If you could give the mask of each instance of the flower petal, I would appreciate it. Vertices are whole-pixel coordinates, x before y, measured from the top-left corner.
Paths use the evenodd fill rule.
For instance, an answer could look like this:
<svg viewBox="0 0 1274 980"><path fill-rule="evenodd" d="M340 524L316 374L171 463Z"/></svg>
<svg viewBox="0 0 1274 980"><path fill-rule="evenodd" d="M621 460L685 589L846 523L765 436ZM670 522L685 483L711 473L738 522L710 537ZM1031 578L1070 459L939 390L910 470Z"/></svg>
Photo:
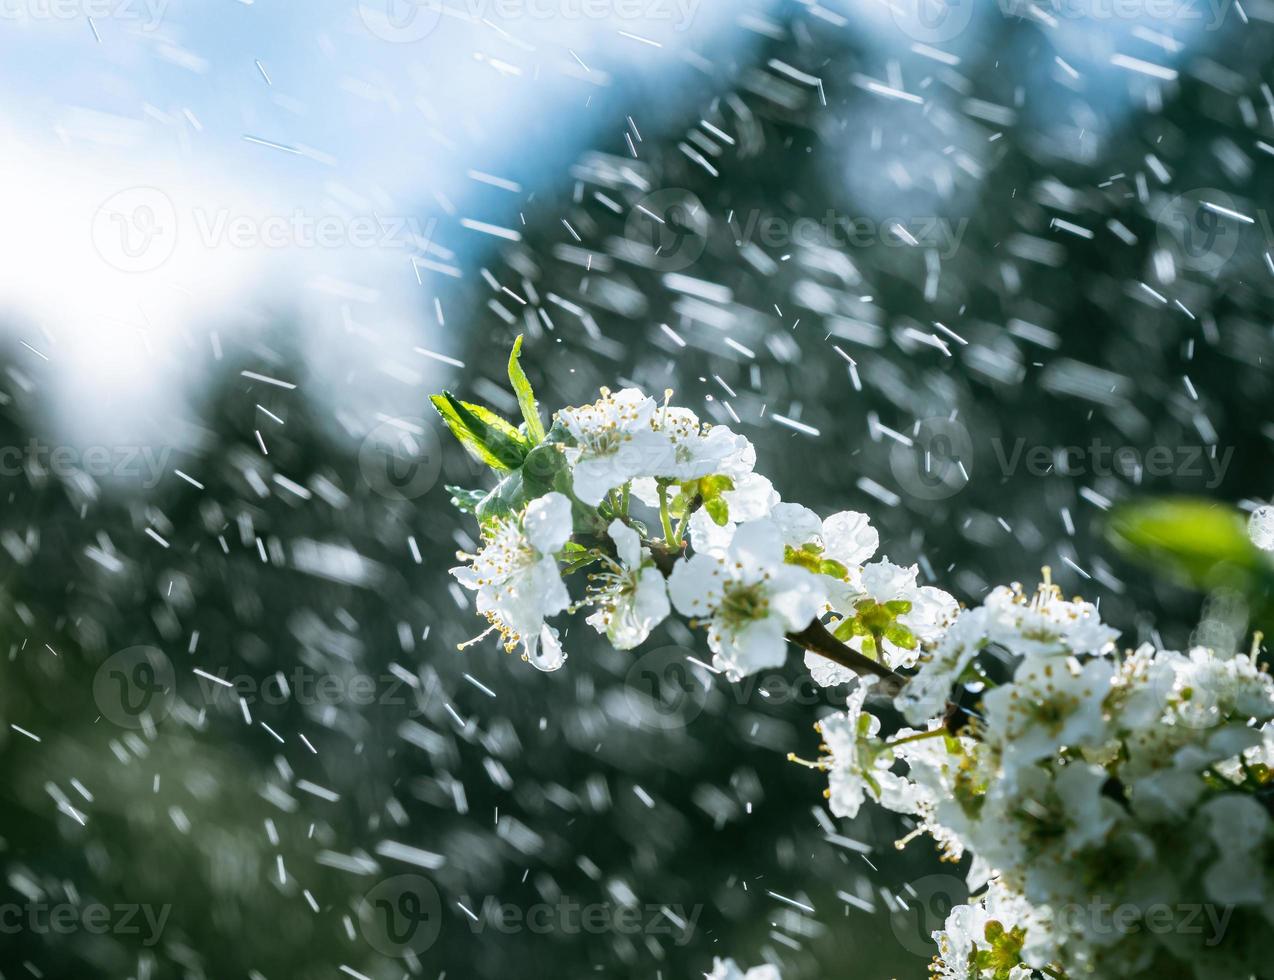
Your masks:
<svg viewBox="0 0 1274 980"><path fill-rule="evenodd" d="M567 497L560 492L552 492L531 502L527 509L523 523L526 535L533 548L541 554L552 555L559 551L570 538L572 531L571 505Z"/></svg>

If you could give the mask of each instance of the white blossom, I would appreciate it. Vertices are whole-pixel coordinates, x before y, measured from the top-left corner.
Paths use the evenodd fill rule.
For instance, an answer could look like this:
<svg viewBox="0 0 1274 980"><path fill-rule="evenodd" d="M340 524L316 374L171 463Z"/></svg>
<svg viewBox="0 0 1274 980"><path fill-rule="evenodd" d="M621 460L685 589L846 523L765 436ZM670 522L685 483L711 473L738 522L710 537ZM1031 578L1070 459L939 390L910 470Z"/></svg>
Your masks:
<svg viewBox="0 0 1274 980"><path fill-rule="evenodd" d="M804 655L804 664L809 671L813 680L822 687L831 687L846 683L859 676L855 671L823 656L807 651Z"/></svg>
<svg viewBox="0 0 1274 980"><path fill-rule="evenodd" d="M920 724L942 711L953 692L953 687L987 641L986 621L989 613L983 608L979 607L961 612L945 633L929 659L922 663L917 673L909 680L896 700L896 705L911 724Z"/></svg>
<svg viewBox="0 0 1274 980"><path fill-rule="evenodd" d="M848 621L857 621L857 628L848 638L848 646L883 660L890 668L897 669L914 665L919 657L921 645L938 639L959 609L953 597L938 588L917 585L917 566L902 567L882 560L867 565L852 574L843 590L831 590L832 610Z"/></svg>
<svg viewBox="0 0 1274 980"><path fill-rule="evenodd" d="M986 625L988 638L1018 656L1043 655L1092 654L1107 652L1119 633L1103 623L1095 606L1087 602L1063 600L1056 586L1044 585L1028 601L1019 588L998 587L989 594L984 603L988 613Z"/></svg>
<svg viewBox="0 0 1274 980"><path fill-rule="evenodd" d="M755 449L749 441L726 426L702 423L694 412L687 408L667 407L656 412L652 420L652 428L662 436L669 448L667 460L656 473L652 471L643 475L660 476L680 482L716 474L739 477L752 471L756 460Z"/></svg>
<svg viewBox="0 0 1274 980"><path fill-rule="evenodd" d="M571 604L554 555L564 547L573 530L570 501L561 493L552 493L531 502L520 519L502 519L490 526L478 553L469 557L470 563L451 569L451 573L463 587L476 592L476 608L502 635L508 650L522 642L529 662L543 670L557 669L565 659L554 631L545 626L545 619L565 610Z"/></svg>
<svg viewBox="0 0 1274 980"><path fill-rule="evenodd" d="M594 586L592 600L600 606L586 621L600 633L604 633L617 649L629 650L644 642L653 628L669 616L670 606L664 577L650 560L650 551L642 547L639 533L620 520L615 520L609 525L608 533L616 548L618 562L609 562L611 570L592 575Z"/></svg>
<svg viewBox="0 0 1274 980"><path fill-rule="evenodd" d="M1274 895L1264 875L1257 870L1271 846L1270 833L1271 820L1266 808L1250 796L1229 793L1215 798L1200 809L1201 823L1216 847L1217 857L1205 873L1204 884L1210 900L1227 905L1260 905Z"/></svg>
<svg viewBox="0 0 1274 980"><path fill-rule="evenodd" d="M849 695L846 711L827 716L818 723L817 727L828 755L821 763L828 773L828 795L830 811L836 816L852 818L857 814L867 796L879 800L879 757L872 743L880 725L880 720L862 710L871 686L871 682L861 682Z"/></svg>
<svg viewBox="0 0 1274 980"><path fill-rule="evenodd" d="M998 882L992 882L986 893L968 904L954 907L948 916L942 930L932 933L939 951L930 971L935 980L991 980L996 974L978 967L975 962L977 951L989 949L992 944L988 937L988 927L997 924L1000 933L1009 934L1030 922L1030 911L1026 903L1000 886ZM1030 980L1032 972L1028 966L1019 964L1007 968L1006 980ZM1001 941L1006 948L1015 942L1010 936L1007 942ZM992 935L998 934L993 927Z"/></svg>
<svg viewBox="0 0 1274 980"><path fill-rule="evenodd" d="M623 486L635 477L659 470L672 461L667 440L653 430L652 422L657 408L655 401L632 387L614 393L602 388L602 397L593 404L560 410L556 416L572 437L574 444L565 448L564 453L571 470L575 496L585 505L597 506L611 490Z"/></svg>
<svg viewBox="0 0 1274 980"><path fill-rule="evenodd" d="M826 598L818 576L785 562L780 531L772 521L760 520L739 525L722 554L702 553L678 560L668 583L673 604L682 615L710 620L708 638L715 664L733 678L783 664L787 654L786 632L803 630L814 619Z"/></svg>
<svg viewBox="0 0 1274 980"><path fill-rule="evenodd" d="M1053 755L1060 749L1099 745L1105 740L1107 730L1102 705L1110 689L1114 669L1109 661L1099 659L1091 661L1080 670L1067 660L1038 658L1025 661L1018 669L1012 682L988 691L983 700L988 735L1002 751L1005 779L1011 779L1020 768Z"/></svg>

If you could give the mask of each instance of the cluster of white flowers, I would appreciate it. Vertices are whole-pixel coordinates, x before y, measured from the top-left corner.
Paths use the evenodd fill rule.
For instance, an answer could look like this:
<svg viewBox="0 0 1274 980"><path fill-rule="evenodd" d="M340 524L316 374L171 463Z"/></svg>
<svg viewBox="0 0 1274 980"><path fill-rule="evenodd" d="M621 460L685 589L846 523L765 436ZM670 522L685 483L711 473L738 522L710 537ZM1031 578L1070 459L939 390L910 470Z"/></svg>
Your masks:
<svg viewBox="0 0 1274 980"><path fill-rule="evenodd" d="M586 621L622 650L638 646L673 609L706 628L716 666L733 678L781 665L787 657L788 634L800 632L825 613L835 616L835 634L852 649L893 667L913 664L922 643L935 639L957 608L949 594L916 583L916 570L881 561L864 565L876 552L880 539L864 514L846 511L823 520L803 506L782 502L769 480L753 471L757 454L749 441L726 426L705 424L689 409L659 403L633 387L614 392L604 389L596 403L559 410L545 444L558 450L568 475L562 490L550 490L510 513L493 516L483 523L483 547L452 572L462 585L477 592L477 605L512 650L520 645L528 661L543 670L557 669L566 659L549 618L586 604L596 607ZM557 561L572 571L591 568L586 593L572 605ZM632 502L647 506L661 533L651 534ZM571 501L588 516L574 520ZM682 534L692 546L686 555Z"/></svg>
<svg viewBox="0 0 1274 980"><path fill-rule="evenodd" d="M768 479L755 472L755 449L739 434L629 388L559 412L545 433L529 387L510 365L527 424L517 429L482 408L448 400L444 418L465 444L510 473L490 495L456 491L480 519L483 545L453 572L505 643L541 670L556 670L566 659L553 617L589 606L588 623L620 650L638 646L674 610L705 629L716 666L731 678L782 665L795 641L815 681L828 686L854 681L844 710L819 722L824 754L813 766L826 771L832 813L852 819L867 800L912 818L950 860L972 857L968 880L976 899L954 911L936 938L935 977L1017 980L1148 975L1246 977L1266 968L1265 936L1274 921L1274 685L1253 656L1196 649L1185 654L1146 647L1122 654L1093 604L1066 600L1048 583L1029 597L1019 587L994 589L977 608L961 610L949 594L917 582L917 569L874 558L881 542L866 516L849 510L822 518L801 505L783 502ZM1179 921L1196 905L1226 910L1220 936ZM776 980L772 966L743 972L730 961L718 961L710 980ZM909 726L886 735L867 703L890 700ZM572 600L566 582L583 570L588 582Z"/></svg>
<svg viewBox="0 0 1274 980"><path fill-rule="evenodd" d="M1274 922L1274 769L1274 684L1249 656L1198 648L1186 654L1144 647L1120 656L1093 606L1063 600L1053 586L1043 586L1030 600L1017 590L996 589L982 607L966 610L927 654L894 704L919 730L904 729L887 740L879 737L879 721L863 713L863 688L851 694L848 710L821 722L832 812L852 817L866 797L915 818L953 860L971 852L970 887L986 890L977 902L955 909L938 939L937 978L1140 976L1159 971L1202 978L1250 977L1268 960L1263 934ZM1224 929L1208 930L1205 923L1224 920Z"/></svg>

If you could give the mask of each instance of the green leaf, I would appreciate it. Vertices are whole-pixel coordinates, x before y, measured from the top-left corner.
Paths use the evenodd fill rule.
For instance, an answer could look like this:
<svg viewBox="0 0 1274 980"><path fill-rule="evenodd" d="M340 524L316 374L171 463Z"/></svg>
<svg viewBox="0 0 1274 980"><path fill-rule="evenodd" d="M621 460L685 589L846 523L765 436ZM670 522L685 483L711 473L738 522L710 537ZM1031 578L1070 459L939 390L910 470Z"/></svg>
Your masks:
<svg viewBox="0 0 1274 980"><path fill-rule="evenodd" d="M498 470L507 471L517 469L522 463L529 448L524 437L509 422L483 406L460 401L446 391L440 394L431 396L431 401L447 426L465 448L480 461Z"/></svg>
<svg viewBox="0 0 1274 980"><path fill-rule="evenodd" d="M520 356L523 336L519 334L513 345L508 364L508 375L527 427L527 433L533 445L544 441L545 431L542 424L533 390L520 364Z"/></svg>
<svg viewBox="0 0 1274 980"><path fill-rule="evenodd" d="M1201 590L1231 585L1251 594L1259 580L1269 577L1271 565L1251 541L1241 512L1232 507L1201 499L1178 498L1136 502L1116 509L1109 518L1107 535L1114 545L1134 560Z"/></svg>

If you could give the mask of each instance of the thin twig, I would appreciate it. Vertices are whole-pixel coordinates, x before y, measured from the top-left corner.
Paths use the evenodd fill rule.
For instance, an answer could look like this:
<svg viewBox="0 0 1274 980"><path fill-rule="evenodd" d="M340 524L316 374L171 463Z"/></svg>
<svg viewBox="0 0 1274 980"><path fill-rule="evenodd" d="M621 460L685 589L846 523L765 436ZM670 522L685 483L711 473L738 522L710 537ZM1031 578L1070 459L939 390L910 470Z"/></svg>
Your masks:
<svg viewBox="0 0 1274 980"><path fill-rule="evenodd" d="M852 649L832 635L821 621L815 619L808 627L798 632L788 634L788 639L807 650L831 660L861 676L872 675L882 679L878 689L883 693L894 695L900 691L905 679L884 665Z"/></svg>

